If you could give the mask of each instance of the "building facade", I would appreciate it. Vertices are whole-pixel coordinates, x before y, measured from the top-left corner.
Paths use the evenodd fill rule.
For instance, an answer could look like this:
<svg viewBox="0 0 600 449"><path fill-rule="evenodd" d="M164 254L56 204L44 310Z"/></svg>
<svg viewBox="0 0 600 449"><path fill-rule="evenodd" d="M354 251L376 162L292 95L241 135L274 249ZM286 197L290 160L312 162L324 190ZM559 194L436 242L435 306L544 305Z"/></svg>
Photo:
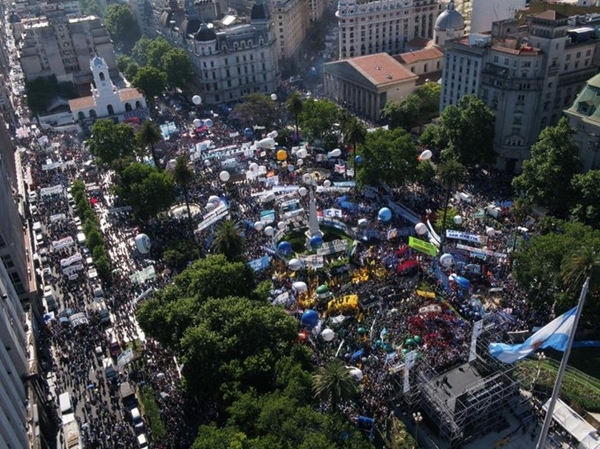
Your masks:
<svg viewBox="0 0 600 449"><path fill-rule="evenodd" d="M416 37L433 38L434 22L440 11L441 6L437 0L376 0L365 2L354 0L339 0L336 16L338 20L339 30L339 56L343 59L383 52L391 54L398 54L405 51L407 43Z"/></svg>
<svg viewBox="0 0 600 449"><path fill-rule="evenodd" d="M587 82L585 87L579 94L571 107L565 110L564 113L569 119L569 123L576 131L574 140L579 148L579 159L580 157L583 172L600 169L600 127L600 75L596 75Z"/></svg>
<svg viewBox="0 0 600 449"><path fill-rule="evenodd" d="M470 17L468 21L469 25L467 32L472 33L482 33L491 31L493 22L510 19L514 19L518 11L526 8L526 0L471 0L472 4L470 13Z"/></svg>
<svg viewBox="0 0 600 449"><path fill-rule="evenodd" d="M135 88L117 88L110 79L109 67L101 57L97 56L90 60L90 66L93 76L94 82L91 88L92 95L69 100L69 106L74 122L92 121L103 118L112 118L120 122L125 120L134 119L139 122L149 117L149 111L143 94Z"/></svg>
<svg viewBox="0 0 600 449"><path fill-rule="evenodd" d="M547 126L557 124L564 108L572 104L575 97L582 89L586 81L598 72L598 40L593 29L569 28L567 17L553 11L547 11L528 17L527 29L522 29L516 20L494 22L491 34L481 35L474 34L446 43L443 70L443 80L440 107L442 111L446 106L457 103L462 96L474 93L491 108L495 115L495 130L494 145L498 157L497 166L510 172L520 171L522 161L529 158L531 145L536 142L541 130Z"/></svg>
<svg viewBox="0 0 600 449"><path fill-rule="evenodd" d="M326 5L325 0L309 0L310 18L311 22L317 21L321 19L324 13Z"/></svg>
<svg viewBox="0 0 600 449"><path fill-rule="evenodd" d="M296 54L305 37L310 26L311 12L309 0L269 0L269 7L272 14L272 19L277 42L277 56L278 60L293 58Z"/></svg>
<svg viewBox="0 0 600 449"><path fill-rule="evenodd" d="M14 29L15 41L20 48L20 60L26 81L31 81L37 78L55 75L59 82L72 82L76 84L86 84L92 82L93 78L89 63L90 55L96 54L106 60L112 77L118 75L114 47L107 30L97 16L84 17L59 20L50 20L46 18L32 19L25 19L18 23L13 24Z"/></svg>

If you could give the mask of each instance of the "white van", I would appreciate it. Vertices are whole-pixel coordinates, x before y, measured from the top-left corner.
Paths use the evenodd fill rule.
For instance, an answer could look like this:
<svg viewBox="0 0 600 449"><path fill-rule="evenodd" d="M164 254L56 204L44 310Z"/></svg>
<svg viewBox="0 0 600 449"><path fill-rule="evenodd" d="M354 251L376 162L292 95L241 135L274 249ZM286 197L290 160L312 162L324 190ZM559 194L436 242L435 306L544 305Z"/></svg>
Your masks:
<svg viewBox="0 0 600 449"><path fill-rule="evenodd" d="M142 430L144 426L144 423L141 416L139 409L136 407L130 411L132 422L133 425L136 431L137 432Z"/></svg>
<svg viewBox="0 0 600 449"><path fill-rule="evenodd" d="M148 446L148 442L145 434L141 434L137 436L137 438L139 446L141 449L149 447Z"/></svg>
<svg viewBox="0 0 600 449"><path fill-rule="evenodd" d="M59 397L59 403L61 414L62 415L68 414L73 412L71 401L70 393L66 392L62 393Z"/></svg>
<svg viewBox="0 0 600 449"><path fill-rule="evenodd" d="M118 375L114 367L112 360L109 358L105 358L103 361L103 366L105 374L107 381L109 381Z"/></svg>
<svg viewBox="0 0 600 449"><path fill-rule="evenodd" d="M84 245L86 240L86 237L84 233L83 232L79 232L76 237L79 245Z"/></svg>

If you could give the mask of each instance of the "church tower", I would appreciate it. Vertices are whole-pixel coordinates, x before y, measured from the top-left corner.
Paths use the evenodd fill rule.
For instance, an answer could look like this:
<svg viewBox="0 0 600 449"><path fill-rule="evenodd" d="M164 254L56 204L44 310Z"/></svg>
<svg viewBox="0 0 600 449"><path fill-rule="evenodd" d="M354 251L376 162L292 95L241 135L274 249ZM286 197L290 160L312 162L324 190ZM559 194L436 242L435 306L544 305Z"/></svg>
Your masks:
<svg viewBox="0 0 600 449"><path fill-rule="evenodd" d="M109 70L107 65L103 58L96 56L91 60L90 66L93 76L95 87L92 87L92 95L98 104L99 98L109 99L113 97L119 98L118 90L116 88L113 84L109 74Z"/></svg>

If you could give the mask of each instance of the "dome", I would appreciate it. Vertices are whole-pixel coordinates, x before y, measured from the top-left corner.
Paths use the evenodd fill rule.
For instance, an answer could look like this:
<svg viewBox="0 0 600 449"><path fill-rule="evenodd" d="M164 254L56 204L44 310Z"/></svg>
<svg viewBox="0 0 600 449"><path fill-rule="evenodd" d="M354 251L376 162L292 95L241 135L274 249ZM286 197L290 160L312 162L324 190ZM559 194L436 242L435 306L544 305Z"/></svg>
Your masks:
<svg viewBox="0 0 600 449"><path fill-rule="evenodd" d="M445 31L449 29L458 30L463 30L465 27L465 23L463 18L461 14L454 9L454 2L451 1L448 6L448 9L440 14L436 20L434 29L438 30Z"/></svg>
<svg viewBox="0 0 600 449"><path fill-rule="evenodd" d="M194 34L195 33L199 30L200 26L201 23L199 19L195 19L193 18L191 19L186 17L180 26L180 33L187 38L190 34Z"/></svg>
<svg viewBox="0 0 600 449"><path fill-rule="evenodd" d="M216 36L215 32L204 23L203 23L198 31L195 35L195 40L199 41L200 42L207 42L216 40Z"/></svg>
<svg viewBox="0 0 600 449"><path fill-rule="evenodd" d="M270 13L268 8L264 1L265 0L256 0L252 8L250 16L251 21L260 20L270 20Z"/></svg>

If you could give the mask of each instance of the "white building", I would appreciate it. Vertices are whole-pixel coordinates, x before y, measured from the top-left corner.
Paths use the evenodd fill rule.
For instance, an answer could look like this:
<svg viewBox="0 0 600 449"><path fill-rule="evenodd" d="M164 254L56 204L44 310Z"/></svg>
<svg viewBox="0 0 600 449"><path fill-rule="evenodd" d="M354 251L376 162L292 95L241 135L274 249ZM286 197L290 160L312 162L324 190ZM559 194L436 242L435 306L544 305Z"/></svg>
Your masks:
<svg viewBox="0 0 600 449"><path fill-rule="evenodd" d="M493 22L508 19L514 19L517 11L525 9L526 5L526 0L472 0L470 23L470 33L481 33L491 31Z"/></svg>
<svg viewBox="0 0 600 449"><path fill-rule="evenodd" d="M113 83L109 75L109 69L103 58L96 56L91 59L90 66L93 75L94 83L91 88L92 95L69 100L69 106L74 121L94 120L104 118L115 118L120 121L136 118L140 121L146 118L149 113L145 99L142 93L135 88L118 89Z"/></svg>
<svg viewBox="0 0 600 449"><path fill-rule="evenodd" d="M433 38L434 22L438 15L441 7L437 0L374 0L365 2L356 0L339 0L336 16L339 24L339 51L340 59L344 59L383 52L394 55L401 53L406 50L406 44L416 37Z"/></svg>

